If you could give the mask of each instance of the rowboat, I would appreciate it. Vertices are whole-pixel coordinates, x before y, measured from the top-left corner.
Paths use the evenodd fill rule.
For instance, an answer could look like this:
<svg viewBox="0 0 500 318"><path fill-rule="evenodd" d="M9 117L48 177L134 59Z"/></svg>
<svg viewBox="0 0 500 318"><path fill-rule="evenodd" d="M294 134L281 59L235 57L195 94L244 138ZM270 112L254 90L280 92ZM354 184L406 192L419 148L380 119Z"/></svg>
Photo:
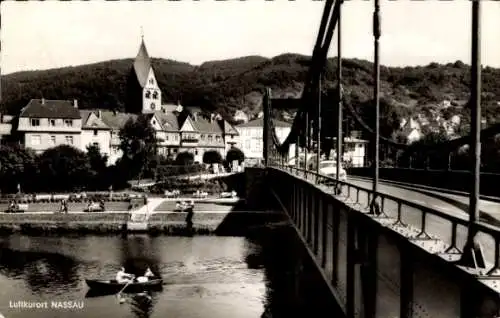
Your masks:
<svg viewBox="0 0 500 318"><path fill-rule="evenodd" d="M86 283L91 290L93 290L104 293L117 293L123 289L123 292L130 293L147 291L152 290L161 290L164 281L160 278L153 278L145 282L139 282L135 281L127 285L127 283L119 283L115 280L106 280L86 279Z"/></svg>

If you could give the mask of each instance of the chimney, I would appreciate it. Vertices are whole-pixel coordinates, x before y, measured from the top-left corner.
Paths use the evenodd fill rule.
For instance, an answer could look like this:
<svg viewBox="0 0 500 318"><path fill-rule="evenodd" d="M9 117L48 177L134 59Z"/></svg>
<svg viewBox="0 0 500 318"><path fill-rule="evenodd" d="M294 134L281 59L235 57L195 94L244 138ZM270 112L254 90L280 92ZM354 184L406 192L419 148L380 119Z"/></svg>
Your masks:
<svg viewBox="0 0 500 318"><path fill-rule="evenodd" d="M41 100L41 104L44 105L45 104L45 100L43 97Z"/></svg>
<svg viewBox="0 0 500 318"><path fill-rule="evenodd" d="M78 109L78 103L77 99L74 99L73 105L75 106L73 107Z"/></svg>

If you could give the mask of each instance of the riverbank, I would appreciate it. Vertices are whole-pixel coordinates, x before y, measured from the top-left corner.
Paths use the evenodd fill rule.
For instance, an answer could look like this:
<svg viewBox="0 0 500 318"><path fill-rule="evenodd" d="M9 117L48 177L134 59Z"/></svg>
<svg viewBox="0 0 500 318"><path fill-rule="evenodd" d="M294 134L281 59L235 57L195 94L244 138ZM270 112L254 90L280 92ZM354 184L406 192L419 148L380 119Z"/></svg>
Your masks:
<svg viewBox="0 0 500 318"><path fill-rule="evenodd" d="M258 227L265 227L277 223L281 223L287 220L286 216L282 213L277 211L209 211L195 212L192 221L192 227L186 224L187 213L177 212L152 212L147 222L147 233L170 235L191 235L195 234L204 235L245 235L248 231ZM122 234L129 233L128 228L130 213L124 212L101 212L97 213L70 213L66 214L54 213L24 213L14 214L0 213L0 235L18 232L26 234L56 234L79 233L108 234Z"/></svg>

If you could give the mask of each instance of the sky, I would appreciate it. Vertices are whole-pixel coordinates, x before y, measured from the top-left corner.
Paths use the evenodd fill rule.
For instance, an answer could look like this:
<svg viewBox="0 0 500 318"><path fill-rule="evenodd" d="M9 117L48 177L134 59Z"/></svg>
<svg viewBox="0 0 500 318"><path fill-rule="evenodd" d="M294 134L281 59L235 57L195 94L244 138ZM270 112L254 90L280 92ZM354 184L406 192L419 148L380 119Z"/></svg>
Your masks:
<svg viewBox="0 0 500 318"><path fill-rule="evenodd" d="M138 50L142 34L151 57L166 58L198 65L206 61L253 55L270 57L285 53L295 53L310 55L316 39L324 5L324 1L302 0L291 1L283 0L266 1L262 0L229 1L199 0L134 2L126 1L106 2L102 0L63 2L51 0L43 2L33 1L22 2L6 1L1 3L1 73L6 74L19 71L45 69L86 64L115 59L134 58ZM466 0L443 1L381 0L382 34L380 41L381 64L390 66L425 65L432 62L445 63L461 60L470 65L471 11L471 2ZM357 58L373 61L373 47L372 24L373 1L347 0L343 4L342 19L342 57ZM482 64L500 68L500 43L497 32L500 28L500 1L482 1L482 41L481 48ZM336 35L330 49L330 56L337 56Z"/></svg>

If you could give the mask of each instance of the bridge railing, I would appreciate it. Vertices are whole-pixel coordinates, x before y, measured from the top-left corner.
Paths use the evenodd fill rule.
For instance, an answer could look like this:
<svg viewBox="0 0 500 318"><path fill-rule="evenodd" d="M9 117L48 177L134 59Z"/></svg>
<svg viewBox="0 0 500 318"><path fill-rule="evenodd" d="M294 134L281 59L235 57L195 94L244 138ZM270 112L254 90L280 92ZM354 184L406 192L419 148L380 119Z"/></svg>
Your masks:
<svg viewBox="0 0 500 318"><path fill-rule="evenodd" d="M455 255L448 261L458 261L463 252L463 248L466 242L469 223L467 213L457 214L457 210L449 212L439 211L428 206L407 200L396 196L378 192L374 193L372 189L363 187L320 174L313 171L282 164L277 164L273 166L325 188L330 192L345 201L353 204L364 213L372 213L370 204L373 204L373 196L375 195L378 202L379 210L375 212L376 216L387 219L396 231L409 235L409 239L429 242L434 248L434 253ZM476 235L476 240L482 246L486 263L483 269L474 269L479 277L485 279L500 278L498 271L500 270L500 229L484 222L477 222ZM443 232L444 227L448 230Z"/></svg>

